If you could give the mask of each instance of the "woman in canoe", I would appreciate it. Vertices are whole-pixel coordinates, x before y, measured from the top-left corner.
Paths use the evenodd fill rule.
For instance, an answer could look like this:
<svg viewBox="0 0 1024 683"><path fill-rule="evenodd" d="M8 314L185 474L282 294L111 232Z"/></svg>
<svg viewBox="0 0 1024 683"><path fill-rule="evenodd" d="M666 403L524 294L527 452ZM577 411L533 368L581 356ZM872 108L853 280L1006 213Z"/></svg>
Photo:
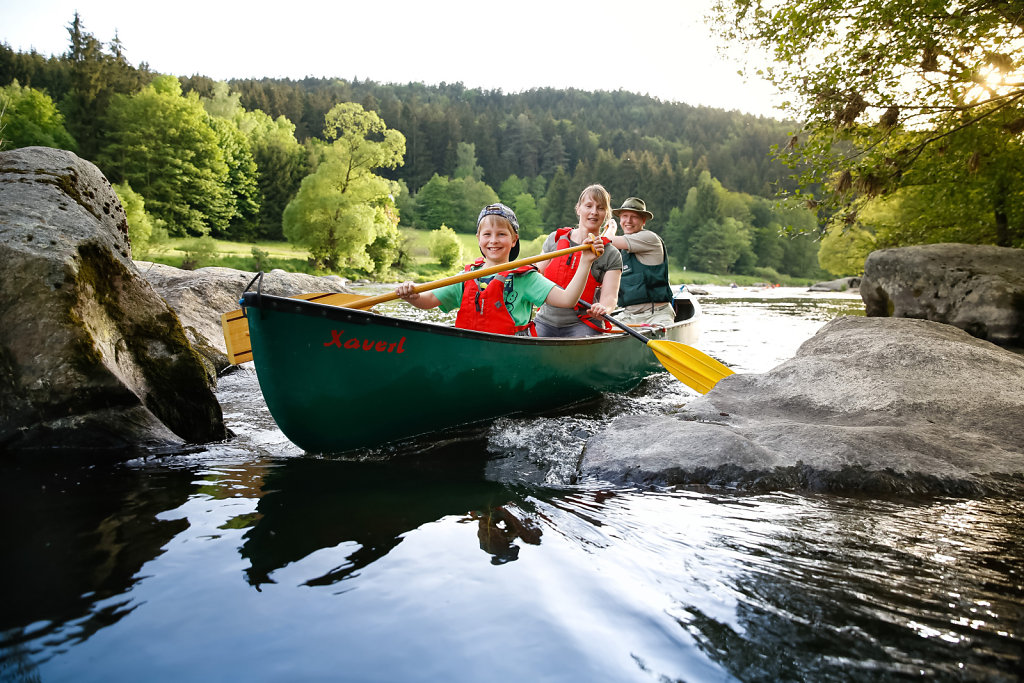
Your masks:
<svg viewBox="0 0 1024 683"><path fill-rule="evenodd" d="M542 275L535 266L529 265L492 276L450 285L431 291L417 293L413 282L401 283L394 292L403 300L420 309L429 309L439 306L445 311L458 310L455 327L505 334L535 335L531 319L534 306L574 307L583 292L586 282L585 269L576 277L559 286ZM483 208L478 216L477 235L481 258L466 266L466 271L502 265L516 259L520 250L517 219L512 209L498 202ZM604 243L592 240L593 248L579 251L581 262L590 264L604 251Z"/></svg>
<svg viewBox="0 0 1024 683"><path fill-rule="evenodd" d="M584 261L579 252L541 263L540 270L546 277L561 286L575 279L581 270L587 273L586 284L581 298L592 306L577 305L574 309L545 305L540 308L535 319L538 337L579 337L601 334L606 328L600 317L615 309L622 269L622 258L618 250L605 239L606 248L600 258ZM588 240L602 241L601 233L611 215L611 197L603 185L593 184L583 190L575 208L579 221L577 226L562 228L550 234L543 244L542 252L550 252L578 245Z"/></svg>

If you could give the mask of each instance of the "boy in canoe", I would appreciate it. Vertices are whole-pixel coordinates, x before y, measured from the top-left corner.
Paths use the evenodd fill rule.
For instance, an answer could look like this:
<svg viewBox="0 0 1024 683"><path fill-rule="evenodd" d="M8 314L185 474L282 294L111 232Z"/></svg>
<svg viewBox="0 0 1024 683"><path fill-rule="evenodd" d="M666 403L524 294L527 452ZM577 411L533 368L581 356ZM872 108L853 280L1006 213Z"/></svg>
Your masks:
<svg viewBox="0 0 1024 683"><path fill-rule="evenodd" d="M491 276L446 286L431 291L417 293L413 282L402 283L394 290L400 298L418 308L428 309L440 306L445 312L458 309L455 327L503 334L536 336L531 319L534 307L544 304L565 308L574 307L584 289L589 268L581 268L564 289L542 275L534 265L528 265ZM519 256L518 221L512 209L500 203L485 206L478 216L476 233L482 257L464 268L466 272L509 263ZM598 239L587 249L580 252L580 259L589 266L604 250L604 244Z"/></svg>

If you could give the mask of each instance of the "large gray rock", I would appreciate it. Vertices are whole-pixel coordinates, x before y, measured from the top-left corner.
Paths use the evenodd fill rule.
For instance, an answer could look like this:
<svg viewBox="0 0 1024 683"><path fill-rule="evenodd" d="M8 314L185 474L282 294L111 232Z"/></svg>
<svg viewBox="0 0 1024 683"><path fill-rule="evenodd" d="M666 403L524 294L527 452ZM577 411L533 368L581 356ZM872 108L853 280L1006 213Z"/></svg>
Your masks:
<svg viewBox="0 0 1024 683"><path fill-rule="evenodd" d="M227 433L204 365L189 344L175 314L140 275L131 258L124 212L110 185L94 165L66 151L33 147L0 153L0 450L71 449L116 449L169 446L222 439Z"/></svg>
<svg viewBox="0 0 1024 683"><path fill-rule="evenodd" d="M763 374L732 375L675 415L619 417L585 445L582 475L622 484L717 484L756 489L771 488L964 492L998 486L999 480L1024 474L1024 357L973 337L952 326L917 320L851 317L834 319L800 347L794 358Z"/></svg>
<svg viewBox="0 0 1024 683"><path fill-rule="evenodd" d="M1002 247L959 244L933 244L875 251L867 257L860 290L867 316L888 316L923 319L950 324L965 330L974 336L1007 347L1024 348L1024 250Z"/></svg>
<svg viewBox="0 0 1024 683"><path fill-rule="evenodd" d="M208 267L189 271L162 264L140 261L135 262L141 273L177 314L193 347L204 357L217 374L228 366L226 351L220 317L222 313L237 309L240 296L253 279L255 273L220 267ZM331 292L352 293L346 280L337 276L318 276L274 270L264 276L262 287L263 293L280 296L288 296L310 292Z"/></svg>

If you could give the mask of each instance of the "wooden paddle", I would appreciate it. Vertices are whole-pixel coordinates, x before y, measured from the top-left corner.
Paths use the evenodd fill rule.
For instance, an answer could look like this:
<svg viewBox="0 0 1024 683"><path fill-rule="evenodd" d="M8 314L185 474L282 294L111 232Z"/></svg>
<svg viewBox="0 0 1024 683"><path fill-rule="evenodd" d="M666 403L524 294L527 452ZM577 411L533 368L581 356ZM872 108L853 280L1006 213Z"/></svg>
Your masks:
<svg viewBox="0 0 1024 683"><path fill-rule="evenodd" d="M648 346L668 372L688 386L702 394L708 393L723 377L735 374L731 369L713 358L694 348L680 342L650 339L637 332L628 325L607 315L602 317ZM591 305L581 299L580 303L586 306Z"/></svg>
<svg viewBox="0 0 1024 683"><path fill-rule="evenodd" d="M524 258L508 263L463 273L439 280L415 286L413 291L420 293L453 284L512 270L524 266L590 248L590 244L582 244L577 246ZM220 315L229 364L237 364L252 360L252 353L249 338L248 321L242 308ZM336 293L309 293L290 297L348 308L364 309L399 298L395 292L382 295L370 296Z"/></svg>

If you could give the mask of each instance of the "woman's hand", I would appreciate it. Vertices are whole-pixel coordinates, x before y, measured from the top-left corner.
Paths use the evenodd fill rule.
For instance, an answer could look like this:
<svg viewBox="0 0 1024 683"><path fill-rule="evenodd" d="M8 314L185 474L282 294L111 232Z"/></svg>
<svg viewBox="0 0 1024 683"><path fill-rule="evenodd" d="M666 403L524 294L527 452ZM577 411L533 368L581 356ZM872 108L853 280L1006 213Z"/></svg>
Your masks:
<svg viewBox="0 0 1024 683"><path fill-rule="evenodd" d="M611 310L599 303L594 303L588 310L588 315L594 318L600 318L604 315L607 315Z"/></svg>
<svg viewBox="0 0 1024 683"><path fill-rule="evenodd" d="M420 294L414 291L415 287L414 283L410 281L406 281L397 286L394 292L403 300L411 303L420 297Z"/></svg>
<svg viewBox="0 0 1024 683"><path fill-rule="evenodd" d="M595 238L592 234L584 240L583 244L590 245L590 249L581 251L581 261L592 262L601 256L605 249L605 244L601 238Z"/></svg>

